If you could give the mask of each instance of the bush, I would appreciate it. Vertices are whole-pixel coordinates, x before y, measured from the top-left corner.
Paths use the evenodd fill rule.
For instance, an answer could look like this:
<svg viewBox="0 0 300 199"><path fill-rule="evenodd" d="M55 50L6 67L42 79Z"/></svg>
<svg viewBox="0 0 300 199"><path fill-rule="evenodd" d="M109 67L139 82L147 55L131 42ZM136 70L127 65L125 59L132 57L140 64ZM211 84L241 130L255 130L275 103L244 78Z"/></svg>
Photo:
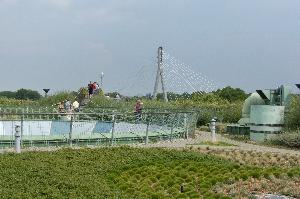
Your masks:
<svg viewBox="0 0 300 199"><path fill-rule="evenodd" d="M293 95L289 104L287 107L287 112L285 116L285 124L287 129L295 129L300 128L300 96Z"/></svg>
<svg viewBox="0 0 300 199"><path fill-rule="evenodd" d="M296 148L300 149L300 132L287 132L289 133L284 133L274 137L269 142L273 144L278 145L294 148Z"/></svg>
<svg viewBox="0 0 300 199"><path fill-rule="evenodd" d="M0 97L0 105L3 106L8 106L12 107L17 106L30 106L34 104L34 102L30 100L21 100L13 99L9 99L5 97Z"/></svg>
<svg viewBox="0 0 300 199"><path fill-rule="evenodd" d="M37 101L37 105L42 106L51 106L63 101L67 99L69 99L71 101L75 101L76 95L75 97L74 93L66 91L62 91L64 92L59 92L51 96L49 96L46 98L42 98L41 100Z"/></svg>

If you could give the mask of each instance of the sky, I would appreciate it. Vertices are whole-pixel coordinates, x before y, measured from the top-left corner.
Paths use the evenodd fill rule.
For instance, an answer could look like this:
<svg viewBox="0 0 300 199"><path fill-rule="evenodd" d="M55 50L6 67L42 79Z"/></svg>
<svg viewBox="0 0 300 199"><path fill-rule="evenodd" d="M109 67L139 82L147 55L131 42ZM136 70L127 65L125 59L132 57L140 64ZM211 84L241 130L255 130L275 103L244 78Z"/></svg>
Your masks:
<svg viewBox="0 0 300 199"><path fill-rule="evenodd" d="M300 82L300 0L294 0L150 0L17 0L0 0L0 91L24 88L42 91L43 88L50 88L52 93L64 90L74 90L87 85L89 81L100 81L100 73L104 73L103 85L105 91L119 91L125 94L145 94L153 91L155 77L157 50L162 45L166 52L190 67L197 73L203 74L215 83L219 87L231 86L241 88L249 92L265 88L274 88L282 84L292 85Z"/></svg>

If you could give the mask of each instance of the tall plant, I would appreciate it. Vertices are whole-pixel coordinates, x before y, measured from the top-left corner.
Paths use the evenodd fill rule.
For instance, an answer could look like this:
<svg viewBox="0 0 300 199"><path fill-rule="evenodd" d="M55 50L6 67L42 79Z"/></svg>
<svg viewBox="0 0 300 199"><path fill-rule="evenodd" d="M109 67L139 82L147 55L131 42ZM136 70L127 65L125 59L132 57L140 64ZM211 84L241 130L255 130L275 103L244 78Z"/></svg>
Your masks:
<svg viewBox="0 0 300 199"><path fill-rule="evenodd" d="M293 95L287 108L287 112L285 118L285 124L287 129L296 129L300 128L300 96L294 95Z"/></svg>

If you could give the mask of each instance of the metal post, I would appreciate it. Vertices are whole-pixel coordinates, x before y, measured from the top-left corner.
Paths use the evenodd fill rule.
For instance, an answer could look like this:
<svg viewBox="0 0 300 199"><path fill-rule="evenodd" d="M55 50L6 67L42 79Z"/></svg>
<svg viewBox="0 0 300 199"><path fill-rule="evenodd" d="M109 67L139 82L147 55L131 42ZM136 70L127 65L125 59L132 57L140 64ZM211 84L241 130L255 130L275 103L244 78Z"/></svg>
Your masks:
<svg viewBox="0 0 300 199"><path fill-rule="evenodd" d="M211 136L212 142L216 142L216 121L217 120L213 119L211 121L211 127L210 125L211 129Z"/></svg>
<svg viewBox="0 0 300 199"><path fill-rule="evenodd" d="M112 115L112 120L113 124L112 127L111 140L111 146L113 146L114 142L114 138L115 124L116 120L115 122L115 115Z"/></svg>
<svg viewBox="0 0 300 199"><path fill-rule="evenodd" d="M73 123L73 116L71 116L70 126L69 137L69 144L71 148L72 146L72 141L73 143L72 137Z"/></svg>
<svg viewBox="0 0 300 199"><path fill-rule="evenodd" d="M173 136L174 126L174 122L177 116L177 113L176 113L173 118L172 123L171 130L170 139L171 143L173 140Z"/></svg>
<svg viewBox="0 0 300 199"><path fill-rule="evenodd" d="M149 129L150 121L151 120L147 121L146 131L145 144L146 146L149 142L149 135L148 137Z"/></svg>
<svg viewBox="0 0 300 199"><path fill-rule="evenodd" d="M47 116L47 120L49 120L49 114L48 107L46 107L46 111L47 115L46 118Z"/></svg>
<svg viewBox="0 0 300 199"><path fill-rule="evenodd" d="M21 117L21 128L20 126L21 134L21 138L23 138L24 126L24 112ZM23 139L21 139L21 143L23 147Z"/></svg>
<svg viewBox="0 0 300 199"><path fill-rule="evenodd" d="M185 139L188 139L188 131L187 118L187 113L184 113L184 123L185 135Z"/></svg>
<svg viewBox="0 0 300 199"><path fill-rule="evenodd" d="M21 129L20 125L16 125L15 128L15 152L17 153L21 153L21 137L20 133Z"/></svg>

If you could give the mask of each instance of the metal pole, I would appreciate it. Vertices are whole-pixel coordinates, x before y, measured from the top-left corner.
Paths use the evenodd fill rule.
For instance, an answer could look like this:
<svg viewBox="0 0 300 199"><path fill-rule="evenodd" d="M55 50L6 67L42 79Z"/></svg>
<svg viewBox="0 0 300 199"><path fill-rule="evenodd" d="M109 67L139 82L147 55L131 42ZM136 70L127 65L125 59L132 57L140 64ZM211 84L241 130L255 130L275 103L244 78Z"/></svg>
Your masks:
<svg viewBox="0 0 300 199"><path fill-rule="evenodd" d="M69 137L69 144L71 148L72 146L72 141L73 143L72 137L73 123L73 116L71 116L70 126Z"/></svg>
<svg viewBox="0 0 300 199"><path fill-rule="evenodd" d="M111 140L111 146L113 146L114 142L114 138L115 124L116 120L115 122L115 115L112 115L112 119L113 123L112 127Z"/></svg>
<svg viewBox="0 0 300 199"><path fill-rule="evenodd" d="M216 121L217 120L213 119L211 121L211 136L212 142L216 142Z"/></svg>
<svg viewBox="0 0 300 199"><path fill-rule="evenodd" d="M21 117L21 128L20 126L21 130L20 128L21 132L21 138L23 138L24 128L24 112ZM23 139L21 139L21 143L23 147Z"/></svg>
<svg viewBox="0 0 300 199"><path fill-rule="evenodd" d="M156 77L154 89L153 94L153 99L156 99L157 95L159 80L160 80L161 68L161 64L160 64L162 61L161 53L162 49L162 47L159 47L158 50L158 65Z"/></svg>
<svg viewBox="0 0 300 199"><path fill-rule="evenodd" d="M174 126L174 122L176 118L177 114L175 114L172 121L171 131L170 138L171 143L173 140L173 136Z"/></svg>
<svg viewBox="0 0 300 199"><path fill-rule="evenodd" d="M147 121L146 131L145 144L146 146L149 142L149 135L148 137L149 129L150 121Z"/></svg>
<svg viewBox="0 0 300 199"><path fill-rule="evenodd" d="M104 73L102 71L100 79L100 84L102 91L103 89L103 81Z"/></svg>
<svg viewBox="0 0 300 199"><path fill-rule="evenodd" d="M187 113L184 113L184 123L185 135L185 139L188 139L188 132L187 119Z"/></svg>
<svg viewBox="0 0 300 199"><path fill-rule="evenodd" d="M15 128L15 152L17 153L21 153L21 137L20 132L21 128L20 125L16 125Z"/></svg>

